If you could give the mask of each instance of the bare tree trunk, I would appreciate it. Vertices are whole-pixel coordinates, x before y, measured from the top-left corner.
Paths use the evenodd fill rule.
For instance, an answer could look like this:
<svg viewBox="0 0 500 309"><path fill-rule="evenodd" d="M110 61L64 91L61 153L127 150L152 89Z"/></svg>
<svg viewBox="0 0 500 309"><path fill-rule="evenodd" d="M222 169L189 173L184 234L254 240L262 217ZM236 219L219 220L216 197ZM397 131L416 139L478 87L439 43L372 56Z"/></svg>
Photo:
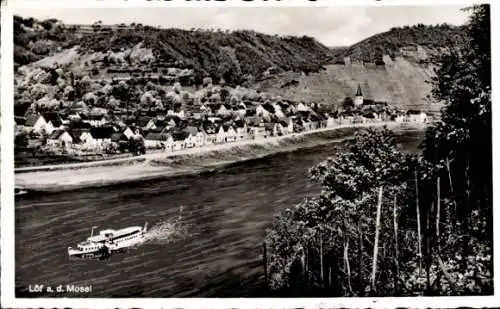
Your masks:
<svg viewBox="0 0 500 309"><path fill-rule="evenodd" d="M440 177L437 177L437 199L436 203L437 207L436 214L436 241L438 249L439 254L440 252L440 210L441 212L440 203Z"/></svg>
<svg viewBox="0 0 500 309"><path fill-rule="evenodd" d="M453 207L453 211L449 211L449 215L448 222L449 223L448 228L448 233L451 234L452 230L455 226L456 215L457 209L457 205L455 197L454 189L451 174L450 162L448 157L446 157L446 164L449 182L450 187L450 191L452 199Z"/></svg>
<svg viewBox="0 0 500 309"><path fill-rule="evenodd" d="M307 245L306 244L305 251L305 261L304 265L305 265L304 279L306 290L308 289L308 275L309 267L308 263L309 255L309 250Z"/></svg>
<svg viewBox="0 0 500 309"><path fill-rule="evenodd" d="M418 247L419 268L419 276L421 275L422 269L422 254L421 233L421 223L420 216L419 197L418 182L417 171L415 171L415 178L416 198L416 211L417 217Z"/></svg>
<svg viewBox="0 0 500 309"><path fill-rule="evenodd" d="M348 253L349 247L349 239L347 239L344 248L344 260L346 267L348 278L348 287L350 292L353 293L351 282L351 275L349 259Z"/></svg>
<svg viewBox="0 0 500 309"><path fill-rule="evenodd" d="M359 294L360 296L364 296L364 295L365 287L364 289L363 270L364 266L363 259L363 249L364 251L363 244L363 233L361 225L361 223L358 223L358 236L359 234L358 243L358 262L359 266L358 273L358 278Z"/></svg>
<svg viewBox="0 0 500 309"><path fill-rule="evenodd" d="M320 231L319 230L318 238L319 236L320 253L319 251L320 257L320 277L322 286L324 287L324 275L323 258L323 248L322 235Z"/></svg>
<svg viewBox="0 0 500 309"><path fill-rule="evenodd" d="M376 226L375 237L374 246L373 259L372 268L371 283L372 287L371 291L374 292L376 291L376 283L375 285L376 279L377 266L378 250L379 235L380 229L380 222L381 210L382 200L383 188L384 187L380 186L379 191L377 207L376 220Z"/></svg>
<svg viewBox="0 0 500 309"><path fill-rule="evenodd" d="M431 230L431 217L434 211L434 202L432 202L431 205L431 209L427 211L426 226L426 234L425 232L426 240L426 255L425 262L427 282L427 291L429 294L430 290L430 276L431 256L432 252L431 251L431 240L432 236L430 232Z"/></svg>
<svg viewBox="0 0 500 309"><path fill-rule="evenodd" d="M465 213L465 220L464 225L465 231L463 239L463 260L462 258L464 269L467 264L467 258L469 254L469 237L470 239L469 230L469 216L470 216L469 212L471 199L470 176L469 171L470 173L470 155L471 154L467 153L466 162L465 174L466 186L466 199L464 207Z"/></svg>
<svg viewBox="0 0 500 309"><path fill-rule="evenodd" d="M268 271L267 266L268 268L267 261L267 247L266 242L263 242L263 256L264 268L264 272L266 288L268 287Z"/></svg>
<svg viewBox="0 0 500 309"><path fill-rule="evenodd" d="M395 272L394 285L397 293L398 289L399 281L398 283L399 273L399 256L398 235L398 230L397 209L397 203L396 205L397 197L395 193L394 198L393 209L394 229L395 249Z"/></svg>

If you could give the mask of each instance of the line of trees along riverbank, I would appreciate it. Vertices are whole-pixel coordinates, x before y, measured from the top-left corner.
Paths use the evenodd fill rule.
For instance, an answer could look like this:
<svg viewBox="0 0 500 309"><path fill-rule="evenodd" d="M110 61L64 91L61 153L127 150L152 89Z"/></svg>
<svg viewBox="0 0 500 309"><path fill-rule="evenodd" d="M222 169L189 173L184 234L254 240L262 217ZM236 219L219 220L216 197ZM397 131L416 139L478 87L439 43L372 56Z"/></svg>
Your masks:
<svg viewBox="0 0 500 309"><path fill-rule="evenodd" d="M269 288L281 295L308 296L473 295L493 294L493 255L491 96L490 10L488 5L470 7L471 15L467 27L472 38L467 45L435 60L440 67L434 80L432 96L437 100L445 102L441 121L428 129L421 154L412 155L401 152L395 142L391 131L370 129L358 134L349 152L338 154L311 168L309 177L322 185L321 195L306 198L303 202L278 215L268 231L264 245L266 276Z"/></svg>

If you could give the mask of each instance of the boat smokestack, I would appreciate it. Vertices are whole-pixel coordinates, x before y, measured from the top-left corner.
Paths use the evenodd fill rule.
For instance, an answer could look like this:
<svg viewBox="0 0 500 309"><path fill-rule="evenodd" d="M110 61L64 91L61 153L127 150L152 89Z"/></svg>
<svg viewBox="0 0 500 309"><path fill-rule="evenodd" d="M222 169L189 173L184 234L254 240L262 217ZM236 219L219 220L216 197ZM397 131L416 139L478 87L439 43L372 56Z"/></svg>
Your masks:
<svg viewBox="0 0 500 309"><path fill-rule="evenodd" d="M91 234L90 237L94 236L93 235L93 232L96 227L97 229L97 226L93 226L91 230Z"/></svg>
<svg viewBox="0 0 500 309"><path fill-rule="evenodd" d="M145 222L145 224L143 230L144 234L147 230L147 228L148 222Z"/></svg>

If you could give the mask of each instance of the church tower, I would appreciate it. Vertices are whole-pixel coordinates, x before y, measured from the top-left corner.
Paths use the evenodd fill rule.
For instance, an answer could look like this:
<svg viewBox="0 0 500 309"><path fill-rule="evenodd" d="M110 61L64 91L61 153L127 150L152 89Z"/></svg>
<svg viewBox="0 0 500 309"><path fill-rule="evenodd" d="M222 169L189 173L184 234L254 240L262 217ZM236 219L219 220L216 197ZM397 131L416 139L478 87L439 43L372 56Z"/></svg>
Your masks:
<svg viewBox="0 0 500 309"><path fill-rule="evenodd" d="M356 94L354 100L354 105L357 106L361 106L363 103L363 96L361 88L359 84L358 85L358 86Z"/></svg>

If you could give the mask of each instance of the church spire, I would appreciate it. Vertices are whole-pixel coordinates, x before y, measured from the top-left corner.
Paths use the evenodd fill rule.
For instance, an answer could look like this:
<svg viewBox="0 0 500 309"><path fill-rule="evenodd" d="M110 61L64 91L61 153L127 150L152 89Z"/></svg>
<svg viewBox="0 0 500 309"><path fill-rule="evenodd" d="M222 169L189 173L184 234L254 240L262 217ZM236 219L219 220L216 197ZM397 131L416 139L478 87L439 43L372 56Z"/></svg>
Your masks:
<svg viewBox="0 0 500 309"><path fill-rule="evenodd" d="M358 96L362 97L363 96L360 85L358 83L357 93L356 91L356 96Z"/></svg>

